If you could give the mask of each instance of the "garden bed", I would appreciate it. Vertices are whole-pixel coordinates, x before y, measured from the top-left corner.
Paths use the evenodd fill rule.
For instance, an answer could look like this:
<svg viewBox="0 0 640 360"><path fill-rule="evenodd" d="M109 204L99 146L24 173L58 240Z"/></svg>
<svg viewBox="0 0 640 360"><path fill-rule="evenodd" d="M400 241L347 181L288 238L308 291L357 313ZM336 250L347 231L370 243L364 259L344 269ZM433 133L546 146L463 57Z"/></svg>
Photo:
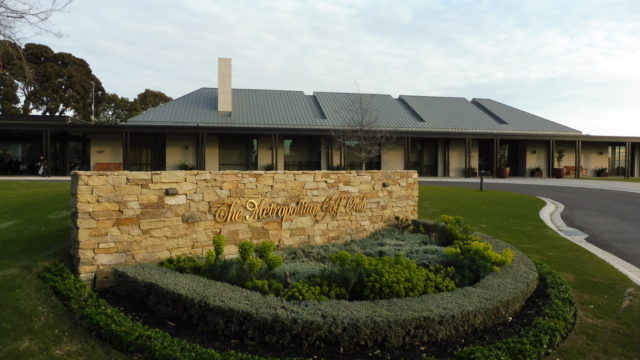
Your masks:
<svg viewBox="0 0 640 360"><path fill-rule="evenodd" d="M360 253L353 255L344 251L324 256L331 258L337 255L339 262L333 266L348 264L347 271L367 273L369 283L360 284L354 288L366 287L354 301L339 300L321 301L289 301L284 297L269 296L224 282L210 280L202 276L181 273L151 264L136 265L116 269L114 273L119 293L142 302L162 316L174 317L192 325L208 336L246 342L313 349L329 349L340 352L359 352L365 349L406 349L421 344L455 340L507 321L520 309L536 288L538 278L536 268L527 257L498 240L484 239L472 234L459 219L449 218L447 223L438 224L401 222L399 227L410 228L422 234L428 241L433 239L451 245L445 249L449 260L460 264L455 274L466 274L455 281L461 285L472 280L478 283L454 289L447 288L425 291L423 284L417 284L421 293L402 286L416 282L412 272L420 271L412 261L396 257L383 258L384 266ZM260 258L254 257L253 244L241 244L241 260L217 263L215 259L221 254L220 246L207 257L206 263L192 265L196 260L169 262L172 268L185 266L187 270L206 275L221 269L229 269L230 264L245 270L253 267L252 274L258 274ZM490 264L503 258L499 252L508 257L509 264L499 268ZM262 260L268 264L273 255L268 251L256 248L256 253L263 253ZM486 270L489 274L476 280L470 269ZM418 258L424 258L419 247L408 250ZM311 299L327 300L327 296L315 296ZM308 286L297 281L290 286ZM352 261L358 263L360 267L352 267ZM379 279L371 284L370 278ZM254 277L247 285L256 282ZM389 263L400 267L388 267ZM408 297L396 297L406 293ZM375 266L362 269L371 264Z"/></svg>
<svg viewBox="0 0 640 360"><path fill-rule="evenodd" d="M213 341L222 346L219 350L237 350L222 352L195 344L172 336L168 333L151 325L166 329L171 328L171 333L192 340L204 339L193 328L187 333L183 332L185 325L170 323L164 318L148 315L146 308L129 303L123 308L136 313L129 316L96 295L78 279L63 264L54 264L41 273L41 278L48 283L59 298L70 310L79 323L119 350L141 355L150 359L219 359L223 360L244 359L265 359L261 356L288 356L281 351L270 352L268 347L229 341L222 341L209 338L202 345L213 345ZM540 279L540 285L523 309L511 322L451 343L441 343L439 347L432 344L425 344L406 351L394 352L398 357L430 359L429 355L438 355L438 349L449 347L453 350L460 349L465 341L469 346L453 354L446 351L439 354L452 359L484 359L541 358L553 350L567 337L575 322L576 309L571 290L562 278L542 264L536 264ZM366 358L373 357L388 358L392 353L373 350L369 352L347 356L336 354L335 358ZM334 356L321 350L305 354L317 359L326 354L328 359ZM257 355L251 355L243 352L257 349ZM141 323L134 318L144 319L149 325ZM114 303L119 300L109 297ZM193 338L187 334L197 334Z"/></svg>

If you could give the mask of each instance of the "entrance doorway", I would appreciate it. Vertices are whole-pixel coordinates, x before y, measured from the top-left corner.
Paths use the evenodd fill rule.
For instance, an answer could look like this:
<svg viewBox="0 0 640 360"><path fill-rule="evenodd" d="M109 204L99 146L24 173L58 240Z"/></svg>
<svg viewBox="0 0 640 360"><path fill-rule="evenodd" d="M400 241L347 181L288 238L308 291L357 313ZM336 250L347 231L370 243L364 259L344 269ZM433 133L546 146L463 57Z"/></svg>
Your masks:
<svg viewBox="0 0 640 360"><path fill-rule="evenodd" d="M410 148L408 159L408 169L417 171L419 176L438 176L438 143L436 140L422 139L411 139Z"/></svg>

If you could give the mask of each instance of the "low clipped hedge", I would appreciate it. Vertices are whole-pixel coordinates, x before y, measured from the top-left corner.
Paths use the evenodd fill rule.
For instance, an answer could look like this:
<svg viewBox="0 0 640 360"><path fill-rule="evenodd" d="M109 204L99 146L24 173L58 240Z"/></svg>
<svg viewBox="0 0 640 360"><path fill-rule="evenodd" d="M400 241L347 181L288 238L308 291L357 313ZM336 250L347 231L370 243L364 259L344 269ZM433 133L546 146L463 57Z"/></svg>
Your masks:
<svg viewBox="0 0 640 360"><path fill-rule="evenodd" d="M542 359L559 346L570 333L575 325L577 310L573 297L573 292L565 280L556 272L550 269L544 264L536 263L540 280L546 291L548 301L541 315L535 318L531 324L518 335L490 345L480 346L470 346L456 353L451 360L515 360ZM428 360L433 358L424 358Z"/></svg>
<svg viewBox="0 0 640 360"><path fill-rule="evenodd" d="M56 263L45 269L40 276L52 289L58 297L72 312L75 317L87 328L117 349L125 352L142 354L145 359L174 360L263 360L266 358L257 356L233 352L221 353L171 336L164 331L152 328L137 322L99 297L80 280L72 274L66 266L60 263Z"/></svg>
<svg viewBox="0 0 640 360"><path fill-rule="evenodd" d="M58 263L48 267L40 276L53 290L59 298L70 310L80 323L119 350L138 354L147 359L171 359L180 360L203 359L238 360L259 360L261 357L232 352L221 353L174 338L160 330L151 328L136 321L96 296L82 281L77 278L63 265ZM542 264L536 264L541 282L544 286L549 299L542 314L535 318L533 322L518 335L490 345L468 347L454 355L452 359L499 360L524 359L540 359L558 346L567 336L575 324L576 308L571 290L568 285L558 274Z"/></svg>
<svg viewBox="0 0 640 360"><path fill-rule="evenodd" d="M538 272L534 264L522 253L516 251L513 263L489 275L474 285L449 292L408 298L370 301L349 301L335 300L323 302L310 301L290 302L283 299L264 295L225 283L208 280L198 276L179 273L150 264L136 265L116 269L114 273L118 284L116 290L147 304L161 315L176 317L193 324L210 335L245 339L250 341L283 345L321 348L328 347L349 351L365 347L405 348L420 343L454 339L505 321L519 310L537 286ZM498 251L508 246L502 241L487 239Z"/></svg>

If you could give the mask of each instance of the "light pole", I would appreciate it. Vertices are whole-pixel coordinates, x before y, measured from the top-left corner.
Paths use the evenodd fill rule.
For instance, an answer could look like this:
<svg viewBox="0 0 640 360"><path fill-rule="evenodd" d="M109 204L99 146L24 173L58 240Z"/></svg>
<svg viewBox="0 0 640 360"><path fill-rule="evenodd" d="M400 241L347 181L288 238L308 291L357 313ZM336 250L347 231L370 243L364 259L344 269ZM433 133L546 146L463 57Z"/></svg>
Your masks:
<svg viewBox="0 0 640 360"><path fill-rule="evenodd" d="M92 123L95 123L95 82L93 81L91 81L92 87L92 104L91 109L92 107L92 113L91 117Z"/></svg>

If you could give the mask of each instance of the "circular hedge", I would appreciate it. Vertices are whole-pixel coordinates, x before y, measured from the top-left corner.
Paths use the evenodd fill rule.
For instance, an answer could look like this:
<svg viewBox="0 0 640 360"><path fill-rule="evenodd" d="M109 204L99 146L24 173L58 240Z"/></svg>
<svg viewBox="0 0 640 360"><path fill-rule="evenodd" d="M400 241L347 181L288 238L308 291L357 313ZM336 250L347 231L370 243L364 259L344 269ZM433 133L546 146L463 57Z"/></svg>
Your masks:
<svg viewBox="0 0 640 360"><path fill-rule="evenodd" d="M347 351L367 347L402 348L421 343L454 339L505 321L519 310L538 285L538 272L534 264L522 253L514 249L515 256L512 263L487 276L474 285L449 292L408 298L370 301L344 301L340 300L293 302L193 275L179 273L150 264L136 265L116 269L117 291L143 302L162 315L177 317L193 324L215 336L222 336L290 346L339 348ZM495 239L483 239L494 245L497 252L509 246Z"/></svg>

